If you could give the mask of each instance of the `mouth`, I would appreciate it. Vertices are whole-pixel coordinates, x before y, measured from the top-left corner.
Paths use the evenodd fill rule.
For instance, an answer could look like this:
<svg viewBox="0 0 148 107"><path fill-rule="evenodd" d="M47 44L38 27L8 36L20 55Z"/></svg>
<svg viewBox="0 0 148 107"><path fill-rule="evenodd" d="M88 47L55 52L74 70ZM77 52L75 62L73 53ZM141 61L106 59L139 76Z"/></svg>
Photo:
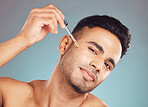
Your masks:
<svg viewBox="0 0 148 107"><path fill-rule="evenodd" d="M95 80L95 76L90 70L86 69L80 67L80 69L83 73L84 78L88 81L94 82Z"/></svg>

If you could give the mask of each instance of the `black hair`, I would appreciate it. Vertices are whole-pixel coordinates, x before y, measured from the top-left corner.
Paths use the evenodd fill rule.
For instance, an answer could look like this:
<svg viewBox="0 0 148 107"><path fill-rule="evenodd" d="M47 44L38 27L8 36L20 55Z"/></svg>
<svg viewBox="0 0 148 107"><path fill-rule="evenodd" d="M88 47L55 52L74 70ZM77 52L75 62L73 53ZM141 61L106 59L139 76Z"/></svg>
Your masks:
<svg viewBox="0 0 148 107"><path fill-rule="evenodd" d="M105 29L116 35L119 40L120 40L122 46L122 50L121 59L124 54L125 56L125 52L126 54L128 47L129 49L131 39L131 35L129 33L129 29L124 25L117 19L113 17L105 15L99 16L101 15L92 15L94 16L89 16L80 20L74 29L72 33L73 34L74 34L80 31L85 27L88 26L90 28L96 27L100 27Z"/></svg>

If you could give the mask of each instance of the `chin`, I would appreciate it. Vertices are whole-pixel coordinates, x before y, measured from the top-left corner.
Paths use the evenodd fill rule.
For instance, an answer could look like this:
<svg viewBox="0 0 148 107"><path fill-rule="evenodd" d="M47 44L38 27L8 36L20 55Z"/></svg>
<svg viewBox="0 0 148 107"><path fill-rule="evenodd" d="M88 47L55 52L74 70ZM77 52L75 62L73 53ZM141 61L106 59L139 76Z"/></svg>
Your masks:
<svg viewBox="0 0 148 107"><path fill-rule="evenodd" d="M83 80L79 78L80 79L76 78L78 79L73 79L69 81L68 81L70 85L74 91L80 94L84 94L89 92L93 90L95 88L89 87L87 86L85 82L84 80L83 82ZM74 81L73 82L73 80L74 80Z"/></svg>
<svg viewBox="0 0 148 107"><path fill-rule="evenodd" d="M80 94L84 94L88 93L92 91L92 89L87 89L89 88L81 89L83 88L76 85L73 84L71 85L72 87L75 91L76 92Z"/></svg>

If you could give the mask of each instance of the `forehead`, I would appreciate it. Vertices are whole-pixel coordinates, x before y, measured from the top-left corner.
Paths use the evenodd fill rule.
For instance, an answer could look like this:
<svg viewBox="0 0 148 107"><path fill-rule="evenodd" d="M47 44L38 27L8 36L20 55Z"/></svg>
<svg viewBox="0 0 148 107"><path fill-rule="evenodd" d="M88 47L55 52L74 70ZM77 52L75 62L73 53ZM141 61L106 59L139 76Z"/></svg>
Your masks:
<svg viewBox="0 0 148 107"><path fill-rule="evenodd" d="M116 61L114 62L118 62L120 58L122 49L120 41L115 35L105 29L98 27L90 28L86 27L81 31L83 32L80 39L79 38L79 42L83 44L83 45L87 45L88 42L91 41L95 42L103 47L104 51L104 57L111 57Z"/></svg>

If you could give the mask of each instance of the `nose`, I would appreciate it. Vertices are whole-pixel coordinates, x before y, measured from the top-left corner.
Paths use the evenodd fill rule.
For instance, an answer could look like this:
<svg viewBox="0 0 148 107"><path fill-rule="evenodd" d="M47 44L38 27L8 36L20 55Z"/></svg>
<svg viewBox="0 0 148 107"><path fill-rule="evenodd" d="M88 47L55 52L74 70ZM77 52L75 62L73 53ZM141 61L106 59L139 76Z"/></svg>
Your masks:
<svg viewBox="0 0 148 107"><path fill-rule="evenodd" d="M92 61L91 63L90 61L90 66L94 68L96 71L96 72L100 72L98 73L102 72L103 64L104 64L103 61Z"/></svg>

